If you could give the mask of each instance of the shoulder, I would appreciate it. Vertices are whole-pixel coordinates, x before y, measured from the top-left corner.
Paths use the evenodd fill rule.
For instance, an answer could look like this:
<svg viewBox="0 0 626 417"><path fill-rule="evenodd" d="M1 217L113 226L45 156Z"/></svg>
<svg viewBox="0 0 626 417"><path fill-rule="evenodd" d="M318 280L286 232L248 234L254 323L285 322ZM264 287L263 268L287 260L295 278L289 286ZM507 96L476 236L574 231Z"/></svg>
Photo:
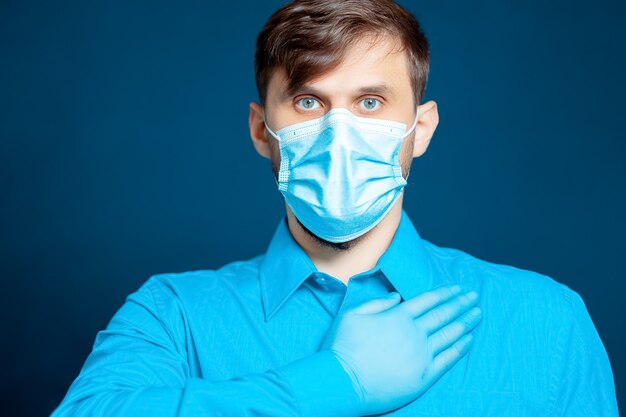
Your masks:
<svg viewBox="0 0 626 417"><path fill-rule="evenodd" d="M446 283L457 283L467 290L472 289L479 293L479 307L483 310L482 333L502 342L507 341L510 351L517 345L538 352L543 349L563 351L571 335L578 337L583 345L595 335L595 329L581 295L567 285L545 274L511 265L497 263L478 258L462 250L440 247L428 242L424 245L429 254L428 258L433 277L439 276L448 277ZM554 353L548 356L554 358L560 356Z"/></svg>
<svg viewBox="0 0 626 417"><path fill-rule="evenodd" d="M438 246L428 241L423 241L425 251L427 252L432 274L450 277L446 280L457 283L466 287L478 290L483 301L499 305L503 310L508 306L512 307L533 308L542 312L552 312L561 317L571 317L575 312L582 302L580 295L568 286L545 274L511 265L498 263L479 258L459 249Z"/></svg>
<svg viewBox="0 0 626 417"><path fill-rule="evenodd" d="M258 277L259 263L264 255L260 255L250 259L231 262L217 269L194 270L175 272L160 273L152 275L143 283L137 293L144 293L153 299L156 304L164 306L176 301L183 302L187 305L193 305L199 303L207 304L213 301L222 301L231 293L239 296L258 291Z"/></svg>

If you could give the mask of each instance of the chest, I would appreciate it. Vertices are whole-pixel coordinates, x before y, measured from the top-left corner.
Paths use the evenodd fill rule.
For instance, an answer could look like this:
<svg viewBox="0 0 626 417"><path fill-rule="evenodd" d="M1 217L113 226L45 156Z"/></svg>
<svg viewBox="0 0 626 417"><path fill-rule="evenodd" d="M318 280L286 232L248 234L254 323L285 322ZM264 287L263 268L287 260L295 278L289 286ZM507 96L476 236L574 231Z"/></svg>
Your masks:
<svg viewBox="0 0 626 417"><path fill-rule="evenodd" d="M471 351L418 399L402 407L384 414L391 416L459 416L537 416L546 415L549 403L549 363L545 358L545 341L533 334L533 327L525 323L508 323L493 310L484 313L484 321L475 331L475 341ZM333 317L324 304L294 297L292 302L282 306L280 312L269 321L264 321L262 309L232 310L237 312L195 326L190 335L191 344L190 357L197 362L193 368L198 376L210 380L219 381L242 375L261 372L281 366L318 351L320 345L333 321Z"/></svg>

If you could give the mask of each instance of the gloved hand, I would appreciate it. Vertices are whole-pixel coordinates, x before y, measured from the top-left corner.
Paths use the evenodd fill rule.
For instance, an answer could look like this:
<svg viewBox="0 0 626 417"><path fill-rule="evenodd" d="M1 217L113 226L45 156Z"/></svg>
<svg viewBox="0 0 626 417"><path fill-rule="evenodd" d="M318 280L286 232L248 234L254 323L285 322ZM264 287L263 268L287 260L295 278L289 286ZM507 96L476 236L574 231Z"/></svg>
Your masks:
<svg viewBox="0 0 626 417"><path fill-rule="evenodd" d="M478 296L474 291L463 295L459 286L438 288L400 303L401 296L395 291L384 297L368 301L336 317L319 349L333 351L351 378L360 400L360 415L378 414L398 408L418 398L471 348L472 336L469 332L475 328L481 318L481 310L475 306Z"/></svg>

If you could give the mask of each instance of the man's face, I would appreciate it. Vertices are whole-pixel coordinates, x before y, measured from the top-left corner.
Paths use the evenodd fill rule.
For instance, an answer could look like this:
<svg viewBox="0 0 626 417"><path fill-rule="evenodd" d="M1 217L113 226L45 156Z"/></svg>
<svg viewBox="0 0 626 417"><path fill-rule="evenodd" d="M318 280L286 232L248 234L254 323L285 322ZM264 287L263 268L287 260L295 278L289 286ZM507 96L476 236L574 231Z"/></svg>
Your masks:
<svg viewBox="0 0 626 417"><path fill-rule="evenodd" d="M415 117L416 106L409 76L406 53L399 48L399 44L388 38L380 38L375 44L372 39L363 39L351 48L340 65L327 73L307 82L296 92L288 93L288 82L284 69L277 69L269 80L265 105L266 119L272 130L277 131L289 125L321 117L333 108L346 108L357 116L392 120L404 123L410 127ZM407 177L413 155L415 131L404 140L400 155L400 162L403 169L403 177ZM280 165L280 156L278 143L267 133L273 172L276 178Z"/></svg>
<svg viewBox="0 0 626 417"><path fill-rule="evenodd" d="M251 103L249 122L251 136L256 150L263 156L271 160L275 179L280 166L280 149L278 143L267 131L263 118L264 113L268 126L275 131L296 123L318 118L335 108L345 108L357 116L391 120L403 123L409 128L415 119L416 109L406 53L394 39L380 37L373 42L371 38L365 38L351 47L340 64L328 72L308 81L297 91L289 94L286 74L283 68L275 70L268 83L264 109L258 103ZM438 121L436 104L431 101L419 106L419 119L415 130L404 139L399 157L403 175L407 179L412 160L425 152ZM352 241L341 243L329 243L314 235L300 223L303 229L320 243L338 249L348 249L365 234Z"/></svg>

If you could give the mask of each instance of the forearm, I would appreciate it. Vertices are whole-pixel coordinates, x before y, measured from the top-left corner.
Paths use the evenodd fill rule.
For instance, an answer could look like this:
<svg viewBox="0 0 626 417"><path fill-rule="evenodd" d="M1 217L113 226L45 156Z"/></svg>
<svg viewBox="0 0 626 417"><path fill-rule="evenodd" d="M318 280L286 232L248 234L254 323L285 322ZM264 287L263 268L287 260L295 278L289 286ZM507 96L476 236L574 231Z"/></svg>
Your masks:
<svg viewBox="0 0 626 417"><path fill-rule="evenodd" d="M77 417L97 415L111 417L151 416L161 417L240 416L248 415L280 417L285 416L320 417L358 416L358 403L349 378L331 352L322 352L298 360L282 367L260 373L241 376L222 381L213 382L198 378L188 378L183 387L118 387L114 385L90 382L85 378L78 378L59 407L51 417L73 416Z"/></svg>

